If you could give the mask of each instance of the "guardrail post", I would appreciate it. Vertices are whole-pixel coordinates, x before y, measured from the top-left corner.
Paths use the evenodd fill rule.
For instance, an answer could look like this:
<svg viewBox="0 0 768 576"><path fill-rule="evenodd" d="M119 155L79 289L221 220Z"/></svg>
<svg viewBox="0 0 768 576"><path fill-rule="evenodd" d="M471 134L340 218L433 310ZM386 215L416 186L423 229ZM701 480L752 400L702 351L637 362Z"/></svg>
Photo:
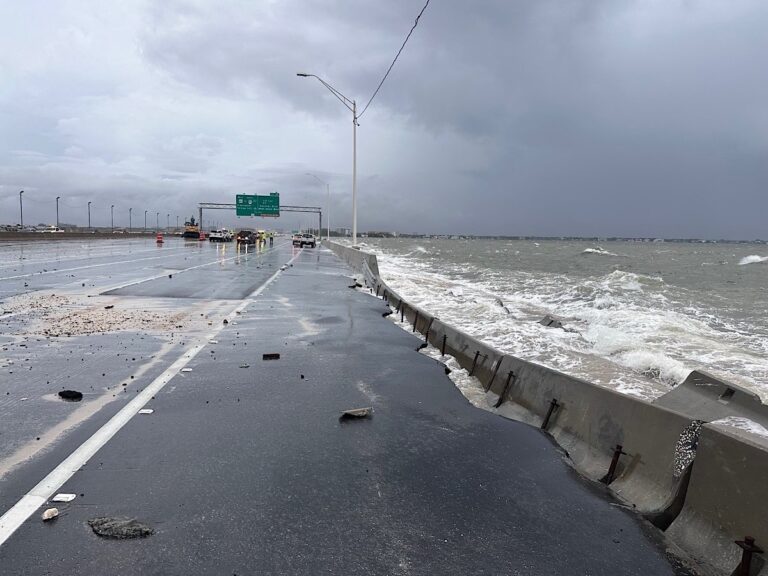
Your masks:
<svg viewBox="0 0 768 576"><path fill-rule="evenodd" d="M738 576L750 576L752 557L753 553L761 554L765 551L757 546L756 547L754 538L746 535L743 541L734 541L742 550L742 558L738 568Z"/></svg>
<svg viewBox="0 0 768 576"><path fill-rule="evenodd" d="M541 426L541 430L547 430L551 417L555 410L559 405L556 398L552 398L548 411Z"/></svg>
<svg viewBox="0 0 768 576"><path fill-rule="evenodd" d="M419 317L418 309L415 313L415 316L413 324L413 330L411 330L415 333L416 332L416 328Z"/></svg>
<svg viewBox="0 0 768 576"><path fill-rule="evenodd" d="M441 356L445 356L446 346L447 340L447 336L448 335L444 334L442 339L441 352Z"/></svg>

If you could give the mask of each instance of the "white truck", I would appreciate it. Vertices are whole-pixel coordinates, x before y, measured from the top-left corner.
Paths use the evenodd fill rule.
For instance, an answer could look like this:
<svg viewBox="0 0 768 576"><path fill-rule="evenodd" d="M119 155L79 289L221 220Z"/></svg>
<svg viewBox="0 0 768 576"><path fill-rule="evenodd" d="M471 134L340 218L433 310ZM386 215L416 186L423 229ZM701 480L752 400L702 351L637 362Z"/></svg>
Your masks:
<svg viewBox="0 0 768 576"><path fill-rule="evenodd" d="M233 240L233 236L231 232L225 228L216 230L212 230L209 234L209 242L229 242Z"/></svg>

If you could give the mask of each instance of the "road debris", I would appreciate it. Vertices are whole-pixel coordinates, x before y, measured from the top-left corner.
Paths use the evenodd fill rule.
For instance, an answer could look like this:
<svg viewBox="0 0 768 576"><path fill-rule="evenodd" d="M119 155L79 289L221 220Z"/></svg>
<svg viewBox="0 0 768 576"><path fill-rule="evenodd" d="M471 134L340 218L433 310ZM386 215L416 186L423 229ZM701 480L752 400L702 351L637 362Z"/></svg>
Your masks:
<svg viewBox="0 0 768 576"><path fill-rule="evenodd" d="M108 305L104 307L104 309L109 310L109 309L113 309L114 307L114 305Z"/></svg>
<svg viewBox="0 0 768 576"><path fill-rule="evenodd" d="M242 364L241 363L240 368L249 368L249 364L245 363L246 364Z"/></svg>
<svg viewBox="0 0 768 576"><path fill-rule="evenodd" d="M67 401L78 402L82 400L83 396L81 392L73 390L62 390L58 392L58 396L62 399Z"/></svg>
<svg viewBox="0 0 768 576"><path fill-rule="evenodd" d="M88 524L92 529L94 533L103 538L116 539L131 539L148 537L154 533L154 529L149 526L134 519L122 517L98 517L88 520Z"/></svg>
<svg viewBox="0 0 768 576"><path fill-rule="evenodd" d="M264 354L263 355L263 360L276 360L280 359L280 354L278 353L266 353Z"/></svg>
<svg viewBox="0 0 768 576"><path fill-rule="evenodd" d="M369 417L372 413L372 407L366 407L362 408L357 408L343 411L340 417L340 420L355 419L359 419Z"/></svg>
<svg viewBox="0 0 768 576"><path fill-rule="evenodd" d="M187 372L192 372L192 368L183 368L182 367L181 372L189 373Z"/></svg>
<svg viewBox="0 0 768 576"><path fill-rule="evenodd" d="M42 521L45 522L50 521L58 517L59 513L58 509L54 507L55 508L49 508L44 511L42 515Z"/></svg>
<svg viewBox="0 0 768 576"><path fill-rule="evenodd" d="M50 500L53 502L71 502L76 498L76 494L66 493L58 493Z"/></svg>
<svg viewBox="0 0 768 576"><path fill-rule="evenodd" d="M143 408L138 411L138 414L144 414L146 415L151 414L155 411L153 409L147 408Z"/></svg>

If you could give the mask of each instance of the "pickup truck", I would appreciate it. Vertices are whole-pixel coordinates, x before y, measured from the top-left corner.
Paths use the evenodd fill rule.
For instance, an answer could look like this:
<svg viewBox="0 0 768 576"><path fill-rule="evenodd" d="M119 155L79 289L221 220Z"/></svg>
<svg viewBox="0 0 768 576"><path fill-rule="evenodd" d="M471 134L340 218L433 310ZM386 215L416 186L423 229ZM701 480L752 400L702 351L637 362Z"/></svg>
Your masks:
<svg viewBox="0 0 768 576"><path fill-rule="evenodd" d="M233 235L229 230L225 229L218 230L212 230L209 234L209 242L229 242L233 240Z"/></svg>
<svg viewBox="0 0 768 576"><path fill-rule="evenodd" d="M305 233L300 233L293 235L292 240L292 245L295 247L304 247L308 246L315 249L317 243L316 238L313 234Z"/></svg>

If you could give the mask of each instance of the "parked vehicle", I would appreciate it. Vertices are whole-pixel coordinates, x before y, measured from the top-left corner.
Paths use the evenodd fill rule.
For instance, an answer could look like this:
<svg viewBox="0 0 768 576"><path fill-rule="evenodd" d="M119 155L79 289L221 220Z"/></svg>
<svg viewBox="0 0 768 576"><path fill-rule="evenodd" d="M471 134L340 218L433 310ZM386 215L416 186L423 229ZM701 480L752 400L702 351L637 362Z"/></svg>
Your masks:
<svg viewBox="0 0 768 576"><path fill-rule="evenodd" d="M232 233L228 229L224 228L217 230L212 230L209 234L209 242L229 242L233 240Z"/></svg>
<svg viewBox="0 0 768 576"><path fill-rule="evenodd" d="M292 241L293 246L298 247L308 247L315 248L317 243L315 235L307 233L298 233L293 236Z"/></svg>
<svg viewBox="0 0 768 576"><path fill-rule="evenodd" d="M245 230L241 230L237 235L237 244L256 244L256 238L255 234L251 231Z"/></svg>

